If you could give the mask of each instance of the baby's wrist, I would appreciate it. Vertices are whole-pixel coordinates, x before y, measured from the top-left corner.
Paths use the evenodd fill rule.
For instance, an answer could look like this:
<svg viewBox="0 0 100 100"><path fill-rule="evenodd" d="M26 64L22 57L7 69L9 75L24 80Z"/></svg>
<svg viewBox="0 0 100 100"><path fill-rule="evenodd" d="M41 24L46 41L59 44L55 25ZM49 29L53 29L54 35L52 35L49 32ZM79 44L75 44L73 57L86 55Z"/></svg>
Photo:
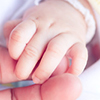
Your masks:
<svg viewBox="0 0 100 100"><path fill-rule="evenodd" d="M84 0L64 0L68 2L75 8L83 15L85 20L84 21L86 22L87 28L86 41L86 43L90 42L90 41L93 37L95 33L96 25L95 21L96 23L95 19L94 14L91 7L87 1L87 0L82 1Z"/></svg>
<svg viewBox="0 0 100 100"><path fill-rule="evenodd" d="M95 15L91 6L88 1L89 0L78 0L83 6L89 10L95 21L96 23L96 20Z"/></svg>
<svg viewBox="0 0 100 100"><path fill-rule="evenodd" d="M86 24L87 29L86 36L86 43L87 43L91 40L95 33L96 25L95 17L91 7L87 1L88 0L46 0L49 1L62 1L70 5L80 13L81 16L82 14L83 20Z"/></svg>
<svg viewBox="0 0 100 100"><path fill-rule="evenodd" d="M95 20L95 16L93 11L92 8L87 0L78 0L82 5L88 9L93 16ZM67 0L43 0L46 1L63 1L67 3L69 3L65 1Z"/></svg>
<svg viewBox="0 0 100 100"><path fill-rule="evenodd" d="M93 17L95 20L96 21L94 12L93 11L91 6L87 0L78 0L84 7L88 9L93 16ZM42 0L45 1L63 1L67 3L69 3L65 0Z"/></svg>

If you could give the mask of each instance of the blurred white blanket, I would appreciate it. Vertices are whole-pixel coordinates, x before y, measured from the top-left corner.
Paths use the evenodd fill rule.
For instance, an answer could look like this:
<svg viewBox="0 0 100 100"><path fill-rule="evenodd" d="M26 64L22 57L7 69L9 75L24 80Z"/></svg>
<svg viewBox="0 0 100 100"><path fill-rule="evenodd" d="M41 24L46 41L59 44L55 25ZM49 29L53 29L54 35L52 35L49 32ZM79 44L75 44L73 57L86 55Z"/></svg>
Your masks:
<svg viewBox="0 0 100 100"><path fill-rule="evenodd" d="M23 14L25 10L32 6L37 5L38 5L39 1L40 0L0 0L0 45L6 46L4 37L3 36L3 28L4 22L5 24L8 20L17 19L15 18L20 18ZM84 71L82 75L81 74L79 78L81 79L83 86L83 90L82 94L79 99L76 100L100 100L100 60L98 61L87 69L87 70Z"/></svg>
<svg viewBox="0 0 100 100"><path fill-rule="evenodd" d="M100 100L100 58L99 56L99 60L83 72L81 76L80 74L80 77L79 77L81 81L83 86L83 90L81 95L78 100ZM97 32L96 30L97 34L98 38L97 36L96 39L93 41L99 44L100 47L100 15L99 15L94 11L97 22ZM100 51L98 52L99 54L97 55L100 55Z"/></svg>
<svg viewBox="0 0 100 100"><path fill-rule="evenodd" d="M76 100L100 100L100 60L98 60L98 61L86 70L84 71L82 75L79 76L81 77L79 77L82 83L83 87L83 91L80 97L78 97L80 98Z"/></svg>

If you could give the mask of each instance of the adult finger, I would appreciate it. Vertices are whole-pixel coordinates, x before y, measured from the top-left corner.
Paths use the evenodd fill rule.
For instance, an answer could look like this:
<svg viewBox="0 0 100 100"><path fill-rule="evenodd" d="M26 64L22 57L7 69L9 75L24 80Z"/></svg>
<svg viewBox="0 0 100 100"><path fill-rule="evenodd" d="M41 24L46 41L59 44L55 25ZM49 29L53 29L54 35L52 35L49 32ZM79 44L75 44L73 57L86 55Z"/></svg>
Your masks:
<svg viewBox="0 0 100 100"><path fill-rule="evenodd" d="M8 90L0 91L0 99L3 100L11 100L11 90L9 88Z"/></svg>
<svg viewBox="0 0 100 100"><path fill-rule="evenodd" d="M57 67L54 71L51 77L56 75L60 75L64 73L68 70L69 64L69 60L67 56L65 55Z"/></svg>
<svg viewBox="0 0 100 100"><path fill-rule="evenodd" d="M20 88L19 88L12 90L12 97L13 99L22 100L34 99L35 100L67 100L65 99L70 100L76 100L80 95L82 90L82 86L81 83L79 79L73 75L66 73L64 74L52 77L46 81L46 82L41 85L36 85ZM73 97L72 95L73 93Z"/></svg>
<svg viewBox="0 0 100 100"><path fill-rule="evenodd" d="M7 49L3 47L0 47L0 83L8 83L18 81L18 80L14 72L15 67L16 63L16 61L11 58L9 54Z"/></svg>
<svg viewBox="0 0 100 100"><path fill-rule="evenodd" d="M35 71L32 76L34 82L37 83L41 83L45 81L45 80L49 78L59 64L62 59L66 53L69 48L76 42L78 41L75 37L70 34L63 33L57 36L53 39L50 41L44 54L38 67Z"/></svg>
<svg viewBox="0 0 100 100"><path fill-rule="evenodd" d="M43 84L42 85L41 89L41 93L43 100L76 100L80 95L82 90L82 86L80 80L78 78L73 75L66 73L65 74L59 75L56 76L51 78L48 80Z"/></svg>
<svg viewBox="0 0 100 100"><path fill-rule="evenodd" d="M16 88L12 90L12 100L44 100L41 98L40 89L40 85L33 85L31 86L19 88Z"/></svg>
<svg viewBox="0 0 100 100"><path fill-rule="evenodd" d="M22 20L20 19L16 19L18 20L13 20L9 21L5 24L3 29L4 31L4 36L6 40L7 45L8 47L8 44L9 36L11 32Z"/></svg>
<svg viewBox="0 0 100 100"><path fill-rule="evenodd" d="M72 63L68 70L69 73L76 75L80 75L83 71L87 63L88 57L88 53L86 47L81 43L77 43L73 45L70 49L68 54L71 58L72 59Z"/></svg>
<svg viewBox="0 0 100 100"><path fill-rule="evenodd" d="M17 25L12 31L9 38L9 42L8 46L9 52L12 58L17 59L18 59L21 54L23 51L26 45L30 40L36 31L36 24L31 20L24 20L24 21Z"/></svg>

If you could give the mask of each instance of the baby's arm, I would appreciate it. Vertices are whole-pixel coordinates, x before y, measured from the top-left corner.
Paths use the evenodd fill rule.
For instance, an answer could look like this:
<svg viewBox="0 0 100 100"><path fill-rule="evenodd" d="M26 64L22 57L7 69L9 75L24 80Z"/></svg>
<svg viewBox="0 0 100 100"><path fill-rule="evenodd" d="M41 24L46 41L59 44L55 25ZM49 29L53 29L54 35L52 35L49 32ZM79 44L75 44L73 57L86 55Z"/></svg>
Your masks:
<svg viewBox="0 0 100 100"><path fill-rule="evenodd" d="M87 28L86 25L83 15L71 5L63 0L47 0L49 1L45 1L38 6L36 6L28 10L24 15L20 23L18 21L18 23L12 31L9 37L9 33L5 33L6 38L10 38L8 43L8 47L11 57L17 60L18 60L17 66L16 67L15 72L18 78L22 79L26 79L31 73L34 75L32 75L34 83L41 83L48 79L59 64L62 59L64 56L73 58L72 59L72 64L70 68L69 66L68 72L69 72L75 75L79 75L83 70L85 67L87 60L88 56L86 46L86 42L85 40ZM80 0L85 7L89 8L92 14L93 14L91 9L89 5L86 0L82 1L83 0ZM32 71L39 60L40 60L40 62L37 68L33 71L33 74Z"/></svg>

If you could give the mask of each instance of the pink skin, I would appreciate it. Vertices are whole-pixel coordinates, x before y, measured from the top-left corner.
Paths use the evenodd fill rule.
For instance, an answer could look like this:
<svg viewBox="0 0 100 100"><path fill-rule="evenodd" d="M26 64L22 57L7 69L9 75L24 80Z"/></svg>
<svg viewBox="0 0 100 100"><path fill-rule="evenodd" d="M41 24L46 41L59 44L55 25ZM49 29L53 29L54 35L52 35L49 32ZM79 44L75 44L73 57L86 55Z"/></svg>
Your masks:
<svg viewBox="0 0 100 100"><path fill-rule="evenodd" d="M45 1L37 6L31 7L33 8L28 9L21 19L16 20L8 22L5 26L4 29L4 34L7 41L8 47L9 52L11 57L16 60L18 60L15 70L16 76L20 79L27 79L32 72L32 78L35 83L40 84L47 80L52 74L59 64L64 56L70 57L74 60L72 60L72 64L69 68L68 72L77 76L81 74L84 69L87 62L88 55L87 52L85 40L86 31L87 29L85 21L83 15L67 2L64 2L64 0L47 0L49 1ZM34 71L34 69L36 65L39 60L40 60L40 62L38 66Z"/></svg>
<svg viewBox="0 0 100 100"><path fill-rule="evenodd" d="M64 63L62 59L62 62L61 62L59 67L58 67L57 71L55 71L53 76L47 80L47 81L40 85L35 85L27 87L12 89L14 90L8 90L0 91L0 99L3 100L32 100L30 99L39 100L67 100L65 99L70 100L76 100L79 96L81 92L82 88L80 81L78 78L70 74L66 73L63 72L65 72L64 70L62 71L60 70L61 65L64 65L65 61ZM5 83L9 82L18 81L18 80L15 75L14 70L15 64L16 66L16 61L13 60L9 55L7 49L6 49L2 47L0 47L0 83ZM58 74L60 75L57 75Z"/></svg>

